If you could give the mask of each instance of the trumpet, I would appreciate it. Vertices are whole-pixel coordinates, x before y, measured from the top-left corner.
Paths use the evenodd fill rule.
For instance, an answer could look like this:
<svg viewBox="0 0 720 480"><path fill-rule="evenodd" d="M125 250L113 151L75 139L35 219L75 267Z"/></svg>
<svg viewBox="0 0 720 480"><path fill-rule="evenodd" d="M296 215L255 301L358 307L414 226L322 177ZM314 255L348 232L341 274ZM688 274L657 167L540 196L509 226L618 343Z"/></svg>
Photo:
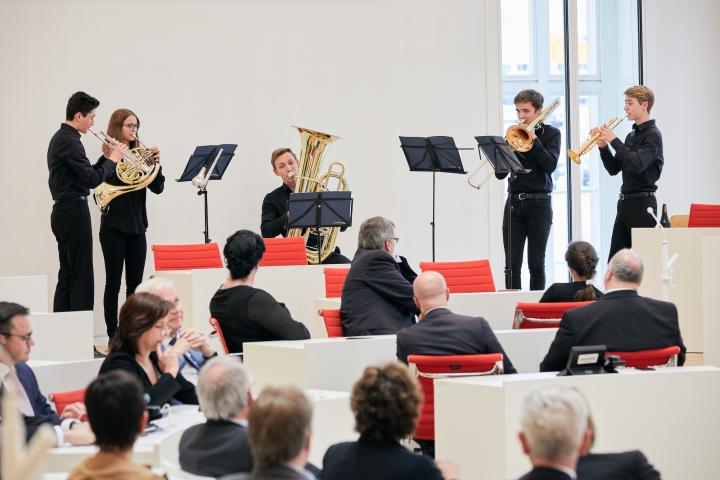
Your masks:
<svg viewBox="0 0 720 480"><path fill-rule="evenodd" d="M560 98L558 97L535 118L530 124L526 125L519 123L508 127L505 137L506 141L513 151L526 152L532 148L533 142L530 132L535 130L538 124L551 114L560 104Z"/></svg>
<svg viewBox="0 0 720 480"><path fill-rule="evenodd" d="M586 154L596 146L600 139L600 134L598 131L597 133L590 135L578 149L574 150L568 150L568 155L574 163L580 165L582 161L580 157ZM624 117L615 117L610 119L607 123L608 128L613 129L621 123L624 119Z"/></svg>

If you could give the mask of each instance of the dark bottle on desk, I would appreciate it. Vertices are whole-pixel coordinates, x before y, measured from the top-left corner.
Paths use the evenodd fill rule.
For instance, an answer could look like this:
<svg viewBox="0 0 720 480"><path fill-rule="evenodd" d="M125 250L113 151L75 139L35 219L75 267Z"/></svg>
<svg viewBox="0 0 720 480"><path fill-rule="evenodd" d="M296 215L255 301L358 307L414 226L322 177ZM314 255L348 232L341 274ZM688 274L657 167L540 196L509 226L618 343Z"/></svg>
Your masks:
<svg viewBox="0 0 720 480"><path fill-rule="evenodd" d="M663 203L662 208L662 214L660 220L660 224L665 228L669 228L671 227L668 214L667 211L667 205Z"/></svg>

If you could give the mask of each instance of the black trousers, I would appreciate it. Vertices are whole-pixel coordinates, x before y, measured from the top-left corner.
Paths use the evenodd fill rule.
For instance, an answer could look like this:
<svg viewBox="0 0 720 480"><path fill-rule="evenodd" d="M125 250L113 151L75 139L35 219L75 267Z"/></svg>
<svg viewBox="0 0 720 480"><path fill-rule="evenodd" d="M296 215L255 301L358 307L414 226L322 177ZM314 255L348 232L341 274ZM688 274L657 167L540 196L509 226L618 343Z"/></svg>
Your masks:
<svg viewBox="0 0 720 480"><path fill-rule="evenodd" d="M58 202L54 204L51 215L51 228L57 242L59 262L58 280L54 295L53 306L53 312L78 311L94 310L94 289L92 236L90 215L87 200L83 197L77 199Z"/></svg>
<svg viewBox="0 0 720 480"><path fill-rule="evenodd" d="M99 235L105 264L106 280L104 292L104 314L108 337L112 338L116 332L118 321L118 301L124 265L125 269L126 297L131 295L142 280L146 256L146 238L144 233L134 235L124 233L111 227L102 226Z"/></svg>
<svg viewBox="0 0 720 480"><path fill-rule="evenodd" d="M506 256L505 261L506 279L508 268L511 272L511 281L506 283L506 289L521 289L521 271L526 239L528 247L528 265L530 273L530 290L543 290L545 286L545 253L553 216L550 194L547 198L534 198L521 200L514 196L509 196L505 205L503 224L503 242ZM510 248L510 259L508 259L508 248Z"/></svg>
<svg viewBox="0 0 720 480"><path fill-rule="evenodd" d="M644 197L630 198L623 200L618 200L617 205L617 213L613 228L609 257L608 262L616 252L622 249L632 247L631 229L647 227L650 228L655 227L655 221L647 211L647 207L651 207L657 216L657 198L653 195Z"/></svg>

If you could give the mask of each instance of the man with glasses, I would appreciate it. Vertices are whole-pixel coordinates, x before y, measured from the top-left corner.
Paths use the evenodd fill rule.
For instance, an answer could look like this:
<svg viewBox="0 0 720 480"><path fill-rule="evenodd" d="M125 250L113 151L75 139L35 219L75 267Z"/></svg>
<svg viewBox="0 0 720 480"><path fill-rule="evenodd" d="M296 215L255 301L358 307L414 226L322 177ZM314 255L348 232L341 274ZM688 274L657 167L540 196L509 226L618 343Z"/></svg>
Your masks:
<svg viewBox="0 0 720 480"><path fill-rule="evenodd" d="M395 231L395 224L385 217L374 217L365 221L360 227L358 239L358 248L353 260L342 291L341 304L341 316L344 336L390 334L415 323L415 315L420 313L414 302L412 283L417 275L412 270L405 259L397 255L398 236Z"/></svg>
<svg viewBox="0 0 720 480"><path fill-rule="evenodd" d="M52 424L57 436L57 445L69 444L74 445L89 445L94 443L95 438L87 423L78 421L86 414L84 405L80 403L69 404L60 415L55 413L40 390L34 373L26 363L33 345L32 330L28 316L28 309L16 303L0 302L0 344L8 355L13 364L9 366L2 379L3 389L10 377L14 377L18 403L26 427L27 439L30 439L42 424Z"/></svg>

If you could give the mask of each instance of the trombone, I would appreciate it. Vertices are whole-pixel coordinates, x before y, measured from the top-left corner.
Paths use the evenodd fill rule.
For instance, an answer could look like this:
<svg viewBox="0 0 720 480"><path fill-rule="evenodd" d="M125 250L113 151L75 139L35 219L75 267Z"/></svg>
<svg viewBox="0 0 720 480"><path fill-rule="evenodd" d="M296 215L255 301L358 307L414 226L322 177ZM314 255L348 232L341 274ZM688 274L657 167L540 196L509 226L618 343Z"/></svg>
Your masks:
<svg viewBox="0 0 720 480"><path fill-rule="evenodd" d="M484 155L485 155L481 148L479 149L482 160L478 167L469 174L466 179L468 184L475 189L480 190L494 174L495 172L490 163ZM476 175L478 175L482 169L487 163L488 168L488 172L485 176L481 182L476 183L472 182Z"/></svg>
<svg viewBox="0 0 720 480"><path fill-rule="evenodd" d="M595 134L590 135L578 149L574 150L568 150L568 155L574 163L580 165L582 161L580 157L586 154L596 146L600 139L600 133L596 132ZM625 117L615 117L610 119L607 123L608 128L613 129L619 125L623 121Z"/></svg>
<svg viewBox="0 0 720 480"><path fill-rule="evenodd" d="M558 97L549 105L531 122L527 125L520 123L508 127L505 137L506 141L513 151L526 152L532 148L533 142L530 132L536 129L538 124L546 119L560 104L560 98Z"/></svg>

